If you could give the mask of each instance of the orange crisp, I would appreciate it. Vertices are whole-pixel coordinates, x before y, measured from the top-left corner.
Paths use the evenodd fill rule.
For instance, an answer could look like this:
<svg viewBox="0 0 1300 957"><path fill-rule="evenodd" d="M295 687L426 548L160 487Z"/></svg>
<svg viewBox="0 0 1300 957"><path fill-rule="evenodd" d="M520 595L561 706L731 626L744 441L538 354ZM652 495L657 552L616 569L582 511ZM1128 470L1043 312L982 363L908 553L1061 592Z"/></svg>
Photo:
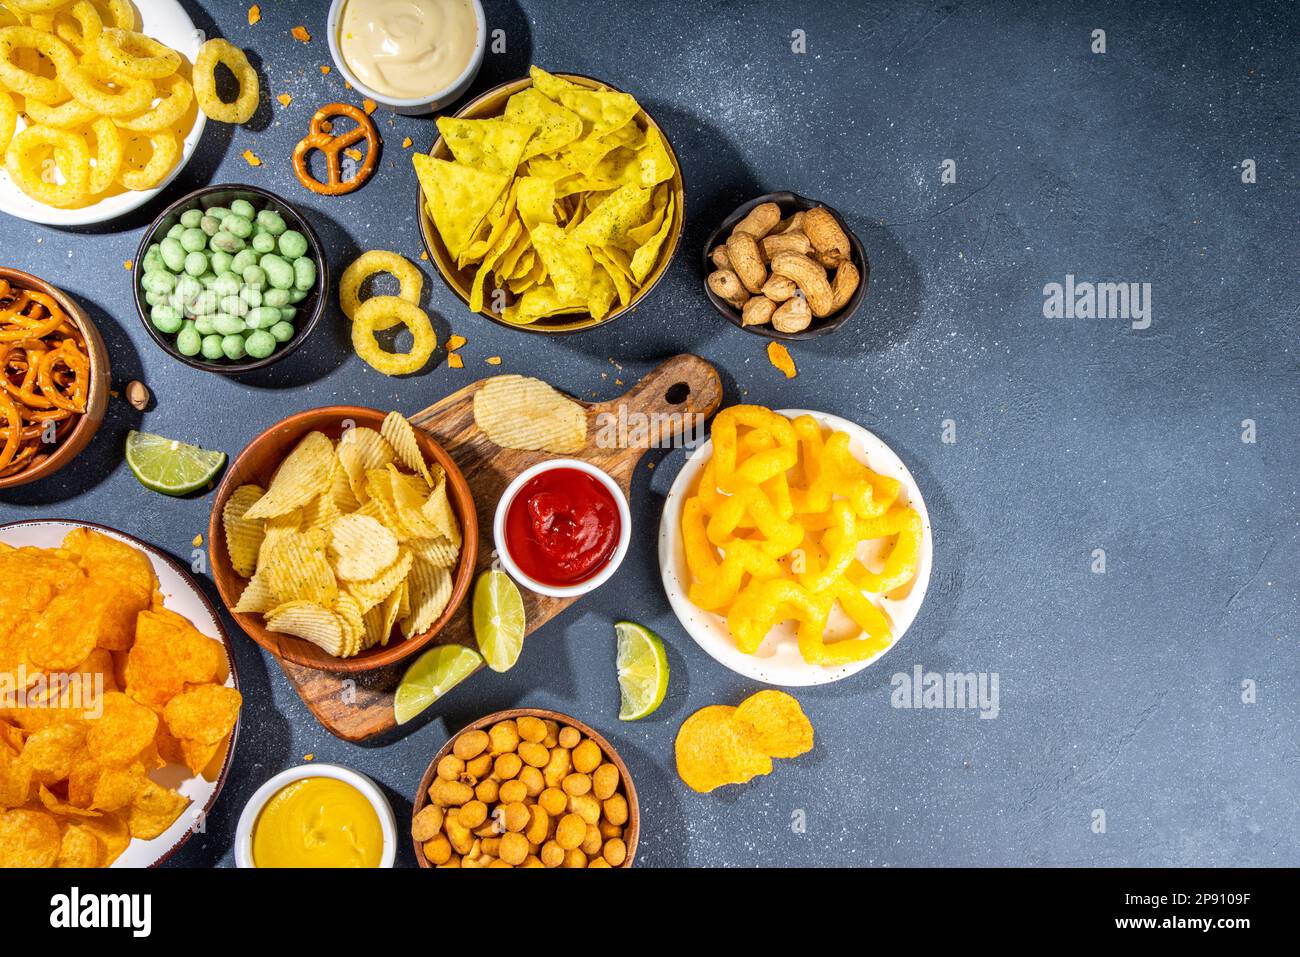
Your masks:
<svg viewBox="0 0 1300 957"><path fill-rule="evenodd" d="M798 373L794 362L787 349L779 342L771 341L766 349L770 363L788 378L794 378Z"/></svg>

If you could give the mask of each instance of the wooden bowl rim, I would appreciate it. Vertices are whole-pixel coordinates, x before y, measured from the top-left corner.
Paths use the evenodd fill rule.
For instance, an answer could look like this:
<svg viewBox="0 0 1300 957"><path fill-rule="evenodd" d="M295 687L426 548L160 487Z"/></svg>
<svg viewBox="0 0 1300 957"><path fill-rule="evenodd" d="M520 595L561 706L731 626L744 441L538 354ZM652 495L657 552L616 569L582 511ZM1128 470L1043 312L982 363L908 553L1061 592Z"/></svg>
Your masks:
<svg viewBox="0 0 1300 957"><path fill-rule="evenodd" d="M214 497L208 527L211 573L228 613L255 642L278 659L315 670L343 674L363 673L396 664L421 651L442 631L467 597L473 578L477 557L479 531L472 490L453 457L427 432L415 426L417 441L446 470L450 491L449 498L462 527L462 546L453 581L453 593L441 615L427 631L384 647L376 646L348 659L336 659L303 638L267 631L261 614L237 613L232 610L239 597L233 589L246 583L230 566L220 514L234 488L253 480L247 463L261 447L276 441L287 446L288 436L302 426L302 435L314 430L329 433L341 420L352 419L376 430L386 413L369 407L336 405L304 410L277 422L254 437L230 465ZM322 426L320 418L330 422Z"/></svg>
<svg viewBox="0 0 1300 957"><path fill-rule="evenodd" d="M506 328L541 335L569 335L600 327L612 322L637 308L666 275L679 249L686 223L686 191L684 175L679 158L668 134L643 105L636 116L644 119L648 127L658 131L674 165L674 175L671 181L674 194L674 216L677 221L647 283L638 289L627 305L612 311L600 320L585 316L563 325L513 324L492 313L480 311L476 314ZM445 248L428 213L422 186L417 183L417 200L422 241L441 281L464 305L469 306L469 297L447 273ZM499 114L474 115L482 104L496 97L512 95L533 86L532 77L526 76L499 84L476 97L453 116L458 119L490 118ZM615 92L627 92L614 85L584 74L564 72L553 75L593 89ZM446 150L441 134L429 149L430 156Z"/></svg>
<svg viewBox="0 0 1300 957"><path fill-rule="evenodd" d="M133 298L137 315L151 339L171 357L195 369L218 374L236 376L266 368L285 358L302 346L315 330L326 310L332 288L328 256L321 240L307 216L296 206L280 196L260 187L238 183L227 183L201 187L181 197L163 210L145 231L140 242L132 270ZM295 337L264 359L242 360L238 362L216 362L197 357L183 356L176 347L174 340L156 329L149 318L142 287L144 257L163 223L174 214L202 201L206 196L219 192L244 192L256 195L280 209L287 210L301 225L317 267L317 287L313 292L316 298L315 305L305 323L295 323Z"/></svg>
<svg viewBox="0 0 1300 957"><path fill-rule="evenodd" d="M627 849L627 857L621 868L632 868L639 842L640 818L639 798L631 775L622 757L605 736L583 721L557 711L541 708L519 707L493 712L470 723L449 737L430 762L422 777L413 804L412 817L429 803L427 792L436 774L437 763L449 753L456 739L465 732L485 728L500 721L526 716L554 720L561 724L569 724L594 740L613 764L619 769L629 810L629 816L623 839ZM425 857L421 844L411 837L418 865L426 870L435 868Z"/></svg>
<svg viewBox="0 0 1300 957"><path fill-rule="evenodd" d="M817 338L838 330L856 313L866 295L870 277L870 264L860 240L848 226L839 211L825 202L809 199L794 192L786 190L763 194L741 205L720 224L709 236L703 251L703 278L705 294L716 310L736 326L749 333L776 340L799 341ZM716 294L707 284L708 275L717 268L711 262L710 253L719 243L720 237L730 232L752 209L765 202L776 202L784 215L819 207L826 209L837 221L850 240L852 260L862 274L858 288L839 312L814 321L808 328L797 333L785 333L775 330L770 324L745 326L740 312Z"/></svg>
<svg viewBox="0 0 1300 957"><path fill-rule="evenodd" d="M21 270L0 266L0 276L14 284L34 289L54 298L77 325L85 341L90 367L90 378L86 408L69 434L44 462L8 477L0 478L0 489L22 486L50 476L72 461L84 450L100 427L106 414L111 371L107 350L101 334L82 306L67 292L47 281Z"/></svg>

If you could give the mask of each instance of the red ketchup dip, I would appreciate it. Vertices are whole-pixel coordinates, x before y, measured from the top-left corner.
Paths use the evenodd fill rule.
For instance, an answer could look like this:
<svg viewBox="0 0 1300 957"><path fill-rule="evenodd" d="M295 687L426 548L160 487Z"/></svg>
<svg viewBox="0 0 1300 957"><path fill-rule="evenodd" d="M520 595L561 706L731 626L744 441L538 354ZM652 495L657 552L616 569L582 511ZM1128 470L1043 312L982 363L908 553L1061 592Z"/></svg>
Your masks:
<svg viewBox="0 0 1300 957"><path fill-rule="evenodd" d="M610 559L616 550L621 530L619 509L611 492L594 476L574 468L559 467L541 472L521 486L509 504L504 525L506 546L512 559L523 573L543 585L558 587L577 585L594 576Z"/></svg>

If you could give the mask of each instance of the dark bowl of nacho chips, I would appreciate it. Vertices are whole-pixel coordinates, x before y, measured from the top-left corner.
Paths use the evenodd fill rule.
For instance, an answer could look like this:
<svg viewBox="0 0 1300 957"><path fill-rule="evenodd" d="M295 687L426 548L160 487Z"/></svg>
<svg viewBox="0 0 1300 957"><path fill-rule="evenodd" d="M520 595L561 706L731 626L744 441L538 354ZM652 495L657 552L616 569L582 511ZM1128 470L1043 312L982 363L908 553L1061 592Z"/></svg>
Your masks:
<svg viewBox="0 0 1300 957"><path fill-rule="evenodd" d="M534 67L530 76L503 84L478 97L453 117L438 119L440 136L429 153L413 156L420 184L421 227L425 245L444 282L470 308L505 326L540 333L571 333L606 324L636 307L661 279L678 248L684 223L685 192L679 163L666 135L633 97L601 81L575 74L553 75Z"/></svg>

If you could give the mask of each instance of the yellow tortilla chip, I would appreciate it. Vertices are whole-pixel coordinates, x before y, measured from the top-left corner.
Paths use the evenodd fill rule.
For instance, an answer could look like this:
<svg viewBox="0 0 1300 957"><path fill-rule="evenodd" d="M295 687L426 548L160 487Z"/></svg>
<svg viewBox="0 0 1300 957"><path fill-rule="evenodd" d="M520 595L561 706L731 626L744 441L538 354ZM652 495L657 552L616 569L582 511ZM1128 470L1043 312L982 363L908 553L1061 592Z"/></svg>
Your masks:
<svg viewBox="0 0 1300 957"><path fill-rule="evenodd" d="M456 258L471 241L479 225L514 175L514 170L499 172L478 169L415 152L412 159L428 204L430 214L449 253Z"/></svg>

